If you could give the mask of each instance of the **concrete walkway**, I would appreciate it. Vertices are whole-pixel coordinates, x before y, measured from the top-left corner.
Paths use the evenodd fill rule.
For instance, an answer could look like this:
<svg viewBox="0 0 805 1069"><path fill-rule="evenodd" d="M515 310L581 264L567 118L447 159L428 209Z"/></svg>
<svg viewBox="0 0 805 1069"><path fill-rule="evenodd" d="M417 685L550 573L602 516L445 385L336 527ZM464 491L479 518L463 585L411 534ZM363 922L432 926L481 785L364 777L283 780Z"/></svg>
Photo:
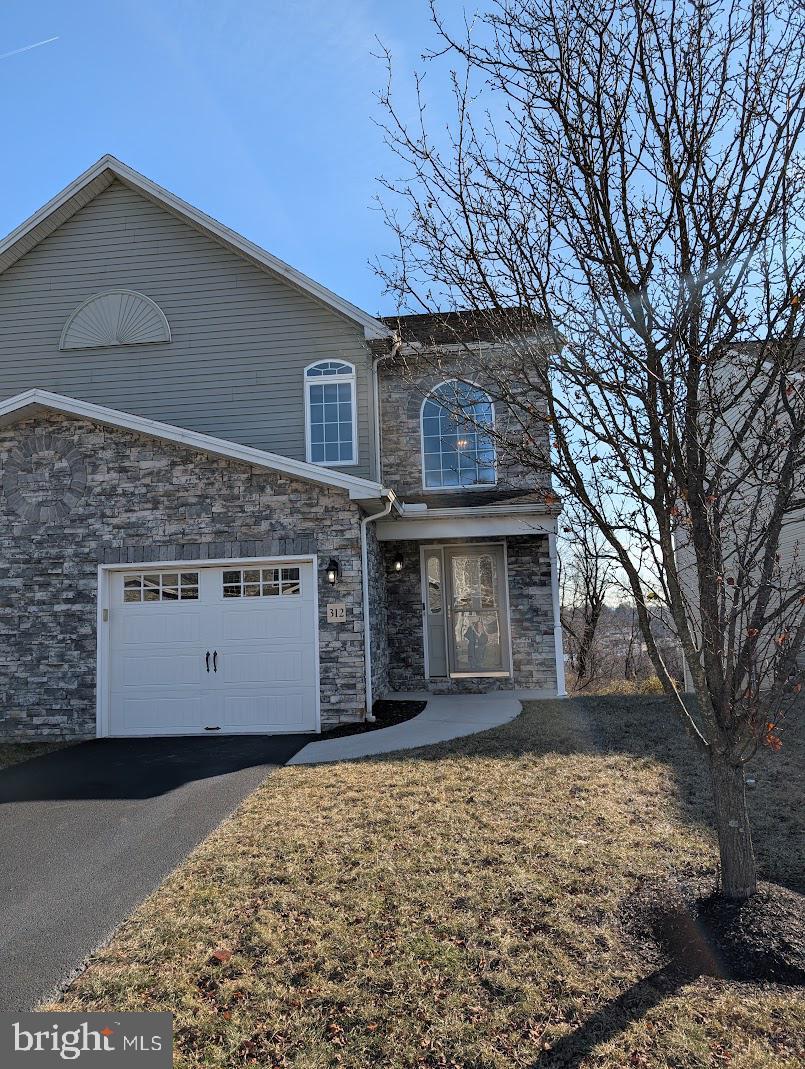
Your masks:
<svg viewBox="0 0 805 1069"><path fill-rule="evenodd" d="M287 764L312 764L350 760L384 753L421 747L480 732L505 724L518 716L522 708L520 697L547 697L549 692L515 692L511 691L478 695L442 695L395 693L394 699L427 699L427 705L419 715L408 721L385 728L344 737L311 742L292 757Z"/></svg>

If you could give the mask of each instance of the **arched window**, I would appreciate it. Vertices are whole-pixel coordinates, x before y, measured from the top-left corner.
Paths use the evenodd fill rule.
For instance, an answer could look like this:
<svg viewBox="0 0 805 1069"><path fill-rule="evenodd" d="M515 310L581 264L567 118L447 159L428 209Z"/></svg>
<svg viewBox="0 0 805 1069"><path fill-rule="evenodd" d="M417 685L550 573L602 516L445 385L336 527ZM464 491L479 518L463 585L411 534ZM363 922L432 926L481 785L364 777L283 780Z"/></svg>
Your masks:
<svg viewBox="0 0 805 1069"><path fill-rule="evenodd" d="M435 388L422 404L421 425L424 486L428 488L451 488L489 486L496 484L496 458L494 442L484 431L484 427L494 428L494 409L490 397L477 386L451 379Z"/></svg>
<svg viewBox="0 0 805 1069"><path fill-rule="evenodd" d="M326 465L347 465L357 463L356 409L355 402L355 369L353 365L342 361L328 360L308 366L305 370L306 445L308 462Z"/></svg>

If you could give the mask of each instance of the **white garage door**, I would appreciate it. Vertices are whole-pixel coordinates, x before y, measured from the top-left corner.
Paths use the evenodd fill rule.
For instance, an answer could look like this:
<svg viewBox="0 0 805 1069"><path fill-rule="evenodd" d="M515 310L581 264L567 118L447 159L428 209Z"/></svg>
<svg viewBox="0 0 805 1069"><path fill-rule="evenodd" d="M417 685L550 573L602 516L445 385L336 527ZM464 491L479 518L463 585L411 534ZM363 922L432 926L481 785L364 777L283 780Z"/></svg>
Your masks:
<svg viewBox="0 0 805 1069"><path fill-rule="evenodd" d="M148 569L112 573L110 595L110 664L109 731L111 735L136 736L191 734L262 733L317 730L317 677L313 564L277 561L244 566L187 568L181 571Z"/></svg>

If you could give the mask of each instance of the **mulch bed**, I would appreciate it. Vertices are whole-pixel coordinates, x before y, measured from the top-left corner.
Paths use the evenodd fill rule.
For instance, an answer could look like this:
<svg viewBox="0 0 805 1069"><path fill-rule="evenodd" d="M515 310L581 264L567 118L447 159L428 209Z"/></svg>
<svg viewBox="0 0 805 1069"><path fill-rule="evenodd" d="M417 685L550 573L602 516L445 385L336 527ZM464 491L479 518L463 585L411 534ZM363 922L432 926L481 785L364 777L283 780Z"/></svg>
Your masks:
<svg viewBox="0 0 805 1069"><path fill-rule="evenodd" d="M411 719L419 714L425 707L427 701L419 701L384 699L380 699L373 704L374 722L365 721L353 724L347 724L322 733L322 739L336 738L358 734L391 726Z"/></svg>
<svg viewBox="0 0 805 1069"><path fill-rule="evenodd" d="M760 882L757 893L747 901L739 902L723 898L715 888L715 880L711 877L687 882L645 882L626 902L623 915L623 926L642 946L657 961L682 978L709 976L735 981L805 986L805 895L774 883Z"/></svg>

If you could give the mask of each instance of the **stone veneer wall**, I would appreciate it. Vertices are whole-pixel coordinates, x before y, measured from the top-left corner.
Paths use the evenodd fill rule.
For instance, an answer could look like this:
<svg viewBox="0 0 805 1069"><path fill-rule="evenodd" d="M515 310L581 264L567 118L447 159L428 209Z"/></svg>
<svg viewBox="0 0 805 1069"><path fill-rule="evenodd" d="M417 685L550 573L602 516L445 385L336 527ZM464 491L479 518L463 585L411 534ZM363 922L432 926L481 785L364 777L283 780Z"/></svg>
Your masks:
<svg viewBox="0 0 805 1069"><path fill-rule="evenodd" d="M387 629L387 588L385 572L385 560L381 545L377 538L375 525L370 522L367 526L367 553L368 559L369 593L370 641L372 670L372 688L374 701L382 697L390 690L389 673L390 662Z"/></svg>
<svg viewBox="0 0 805 1069"><path fill-rule="evenodd" d="M429 392L445 380L463 375L474 378L473 368L459 356L442 354L437 368L431 362L411 357L381 360L378 366L381 421L382 480L384 485L393 487L398 497L423 494L420 417L422 402ZM551 490L550 473L538 479L521 465L498 451L498 490ZM516 422L508 410L498 403L495 407L496 423L503 433L516 437L520 432ZM547 425L543 430L547 439Z"/></svg>
<svg viewBox="0 0 805 1069"><path fill-rule="evenodd" d="M393 691L421 690L425 686L420 553L420 541L394 541L380 543L385 565L387 615L387 638L389 653L389 684ZM393 560L399 555L403 563L402 571L398 573L393 570Z"/></svg>
<svg viewBox="0 0 805 1069"><path fill-rule="evenodd" d="M398 541L382 543L386 564L387 594L387 625L390 659L389 679L393 690L414 690L426 688L434 692L482 692L487 690L521 688L556 689L555 635L551 583L551 567L547 535L507 536L506 543L513 670L513 679L443 680L425 680L420 565L420 546L429 542ZM402 573L394 573L391 561L398 552L405 563ZM474 544L485 541L498 542L502 539L473 539ZM466 540L451 539L440 542L462 542Z"/></svg>
<svg viewBox="0 0 805 1069"><path fill-rule="evenodd" d="M98 563L207 559L319 552L321 706L323 727L362 718L365 710L359 511L345 491L315 485L128 432L61 415L45 414L0 430L0 706L0 738L81 738L95 735L96 600ZM326 624L327 600L346 601L348 617L345 625ZM331 554L339 560L343 575L335 592L322 571Z"/></svg>

